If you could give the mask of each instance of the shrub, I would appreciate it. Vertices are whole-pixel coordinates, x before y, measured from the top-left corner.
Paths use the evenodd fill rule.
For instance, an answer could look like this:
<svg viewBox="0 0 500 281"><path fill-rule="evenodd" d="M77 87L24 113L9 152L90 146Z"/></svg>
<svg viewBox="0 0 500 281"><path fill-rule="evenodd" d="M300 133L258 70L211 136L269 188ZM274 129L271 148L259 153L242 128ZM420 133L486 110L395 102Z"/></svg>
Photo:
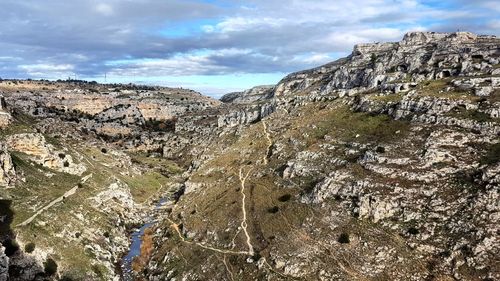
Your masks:
<svg viewBox="0 0 500 281"><path fill-rule="evenodd" d="M414 227L410 227L408 230L408 233L412 235L415 235L419 234L419 230L418 229Z"/></svg>
<svg viewBox="0 0 500 281"><path fill-rule="evenodd" d="M372 65L376 65L375 64L377 60L377 55L374 53L372 53L370 58L370 62Z"/></svg>
<svg viewBox="0 0 500 281"><path fill-rule="evenodd" d="M480 159L481 164L485 164L490 165L494 164L500 161L500 143L496 143L498 144L493 144L488 148L485 156L483 156L481 160Z"/></svg>
<svg viewBox="0 0 500 281"><path fill-rule="evenodd" d="M274 214L278 212L279 210L280 209L276 206L274 206L270 208L269 207L267 211L270 213Z"/></svg>
<svg viewBox="0 0 500 281"><path fill-rule="evenodd" d="M105 154L106 152L107 154L107 149L106 148L102 148L101 151L101 152Z"/></svg>
<svg viewBox="0 0 500 281"><path fill-rule="evenodd" d="M63 153L60 153L58 154L59 158L63 159L67 156Z"/></svg>
<svg viewBox="0 0 500 281"><path fill-rule="evenodd" d="M45 274L49 276L53 275L58 272L57 271L58 266L56 262L51 258L48 258L44 263L44 270Z"/></svg>
<svg viewBox="0 0 500 281"><path fill-rule="evenodd" d="M286 202L290 200L292 196L290 194L286 194L281 196L277 199L281 202Z"/></svg>
<svg viewBox="0 0 500 281"><path fill-rule="evenodd" d="M69 167L69 162L68 161L64 161L63 166L65 167Z"/></svg>
<svg viewBox="0 0 500 281"><path fill-rule="evenodd" d="M34 243L31 242L25 245L25 252L27 253L31 253L35 250L35 246L36 247Z"/></svg>
<svg viewBox="0 0 500 281"><path fill-rule="evenodd" d="M384 147L380 146L377 146L376 151L378 153L385 153L385 151L386 151Z"/></svg>
<svg viewBox="0 0 500 281"><path fill-rule="evenodd" d="M342 244L346 244L350 243L350 241L349 234L345 233L341 233L340 236L339 236L337 241Z"/></svg>

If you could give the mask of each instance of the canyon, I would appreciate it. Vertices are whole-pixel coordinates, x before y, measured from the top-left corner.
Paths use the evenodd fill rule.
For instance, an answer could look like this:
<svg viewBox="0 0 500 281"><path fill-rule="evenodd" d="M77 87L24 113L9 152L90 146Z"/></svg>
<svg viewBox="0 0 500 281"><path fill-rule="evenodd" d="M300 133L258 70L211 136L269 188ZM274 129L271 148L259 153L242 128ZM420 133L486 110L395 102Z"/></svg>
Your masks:
<svg viewBox="0 0 500 281"><path fill-rule="evenodd" d="M225 95L219 101L188 89L118 84L100 84L86 81L0 80L0 280L496 280L500 279L500 197L500 38L464 32L447 33L410 32L400 42L357 44L349 56L313 69L290 74L277 84ZM131 236L138 243L126 266L122 259L130 252Z"/></svg>

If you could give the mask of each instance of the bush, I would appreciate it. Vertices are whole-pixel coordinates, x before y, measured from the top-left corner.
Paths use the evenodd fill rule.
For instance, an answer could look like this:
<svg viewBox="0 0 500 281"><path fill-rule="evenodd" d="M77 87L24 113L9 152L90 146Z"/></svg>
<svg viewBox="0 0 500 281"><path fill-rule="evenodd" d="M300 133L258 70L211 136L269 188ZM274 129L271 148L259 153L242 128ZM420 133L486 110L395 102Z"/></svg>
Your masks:
<svg viewBox="0 0 500 281"><path fill-rule="evenodd" d="M58 155L60 159L63 159L67 156L63 153L59 153Z"/></svg>
<svg viewBox="0 0 500 281"><path fill-rule="evenodd" d="M276 206L274 206L270 208L269 207L267 211L270 213L274 214L278 212L279 210L280 209Z"/></svg>
<svg viewBox="0 0 500 281"><path fill-rule="evenodd" d="M63 164L64 167L69 167L69 162L67 161L66 160Z"/></svg>
<svg viewBox="0 0 500 281"><path fill-rule="evenodd" d="M286 194L281 196L278 198L278 201L282 202L286 202L290 200L292 196L290 194Z"/></svg>
<svg viewBox="0 0 500 281"><path fill-rule="evenodd" d="M496 163L500 161L500 143L495 143L497 144L492 144L487 150L485 155L481 158L480 163L482 164L491 165Z"/></svg>
<svg viewBox="0 0 500 281"><path fill-rule="evenodd" d="M58 266L56 262L51 258L48 258L44 263L44 270L45 274L49 276L53 275L58 272L57 271Z"/></svg>
<svg viewBox="0 0 500 281"><path fill-rule="evenodd" d="M372 53L370 58L370 62L372 65L376 65L375 64L377 60L377 55L374 53Z"/></svg>
<svg viewBox="0 0 500 281"><path fill-rule="evenodd" d="M106 148L102 148L101 151L101 152L105 154L106 152L107 154L107 149Z"/></svg>
<svg viewBox="0 0 500 281"><path fill-rule="evenodd" d="M27 253L31 253L35 250L35 246L36 247L34 243L31 242L25 245L25 252Z"/></svg>
<svg viewBox="0 0 500 281"><path fill-rule="evenodd" d="M380 146L379 145L376 149L376 152L379 153L385 153L385 151L386 151L384 147Z"/></svg>
<svg viewBox="0 0 500 281"><path fill-rule="evenodd" d="M346 244L350 243L350 241L349 234L345 233L341 233L338 239L338 242L342 244Z"/></svg>
<svg viewBox="0 0 500 281"><path fill-rule="evenodd" d="M408 230L408 233L412 235L415 235L419 234L419 230L418 229L414 227L410 227Z"/></svg>

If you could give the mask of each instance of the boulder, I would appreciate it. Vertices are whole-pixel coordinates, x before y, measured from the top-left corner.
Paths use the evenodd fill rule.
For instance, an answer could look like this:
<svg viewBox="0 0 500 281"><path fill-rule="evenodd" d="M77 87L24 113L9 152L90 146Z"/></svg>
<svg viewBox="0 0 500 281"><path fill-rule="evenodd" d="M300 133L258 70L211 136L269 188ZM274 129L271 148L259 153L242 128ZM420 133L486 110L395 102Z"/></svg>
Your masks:
<svg viewBox="0 0 500 281"><path fill-rule="evenodd" d="M5 254L5 249L0 242L0 281L7 281L9 276L8 277L9 259Z"/></svg>

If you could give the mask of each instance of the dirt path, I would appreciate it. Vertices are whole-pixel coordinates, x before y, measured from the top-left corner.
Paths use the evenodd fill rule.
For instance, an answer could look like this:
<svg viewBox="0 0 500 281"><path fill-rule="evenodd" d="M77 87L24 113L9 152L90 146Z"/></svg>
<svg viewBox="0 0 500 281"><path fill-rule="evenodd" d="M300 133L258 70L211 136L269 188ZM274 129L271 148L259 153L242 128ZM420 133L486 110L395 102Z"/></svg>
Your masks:
<svg viewBox="0 0 500 281"><path fill-rule="evenodd" d="M186 240L184 236L182 234L179 228L178 224L177 224L171 220L172 219L167 218L171 225L169 226L175 230L182 242L186 243L187 244L195 245L202 248L216 252L224 254L243 255L249 255L249 252L245 251L236 251L221 249L206 245L198 242L196 243Z"/></svg>
<svg viewBox="0 0 500 281"><path fill-rule="evenodd" d="M61 196L52 201L47 205L40 209L32 216L23 222L17 225L16 226L16 227L20 227L25 226L31 223L36 217L56 204L62 201L66 198L70 196L74 195L79 187L78 188L78 185L71 189L66 192ZM81 183L85 183L86 181L92 177L92 174L89 174L81 179Z"/></svg>
<svg viewBox="0 0 500 281"><path fill-rule="evenodd" d="M231 254L246 255L253 256L255 252L248 229L245 188L246 190L246 181L253 169L254 168L249 169L244 175L243 168L245 167L241 167L239 171L240 188L240 192L242 196L241 206L242 212L241 230L243 231L246 238L246 243L249 251L237 251L221 249L209 246L199 243L194 243L189 241L184 238L177 224L170 219L168 219L171 224L171 226L177 233L180 239L185 243L196 245L200 247L220 253L227 254ZM263 159L264 165L268 165L268 159L273 142L267 128L267 124L262 120L263 130L265 134L268 144ZM234 248L235 245L234 241L239 232L234 236L232 243Z"/></svg>
<svg viewBox="0 0 500 281"><path fill-rule="evenodd" d="M248 172L247 172L245 176L243 176L243 167L241 167L239 171L239 176L241 187L240 191L242 195L242 208L243 218L241 223L241 227L246 237L246 242L248 246L248 251L249 255L254 255L254 249L252 244L251 243L251 239L249 234L247 230L248 225L247 222L246 202L245 185L246 179L247 179L252 170L251 168Z"/></svg>

